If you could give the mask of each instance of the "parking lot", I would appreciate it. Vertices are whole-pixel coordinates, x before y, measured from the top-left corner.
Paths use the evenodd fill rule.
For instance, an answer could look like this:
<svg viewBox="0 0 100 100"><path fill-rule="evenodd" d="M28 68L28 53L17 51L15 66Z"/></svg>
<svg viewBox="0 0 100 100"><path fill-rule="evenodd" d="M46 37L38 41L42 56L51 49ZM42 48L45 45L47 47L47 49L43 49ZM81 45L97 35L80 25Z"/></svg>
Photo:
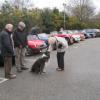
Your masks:
<svg viewBox="0 0 100 100"><path fill-rule="evenodd" d="M65 71L63 72L58 72L55 70L57 66L56 55L56 51L53 51L51 54L51 58L48 64L46 64L46 68L47 72L45 74L39 75L35 75L29 72L29 70L25 71L21 73L17 73L15 67L13 67L13 71L17 74L17 78L13 80L9 80L4 82L1 84L0 85L0 100L100 100L100 47L98 44L100 43L100 39L98 38L94 38L96 39L89 39L79 43L77 43L69 47L68 51L66 52L65 59ZM27 57L26 60L27 67L29 67L30 68L33 63L39 56L40 55L34 55L36 56ZM0 68L0 77L3 77L4 73L3 72L4 68Z"/></svg>

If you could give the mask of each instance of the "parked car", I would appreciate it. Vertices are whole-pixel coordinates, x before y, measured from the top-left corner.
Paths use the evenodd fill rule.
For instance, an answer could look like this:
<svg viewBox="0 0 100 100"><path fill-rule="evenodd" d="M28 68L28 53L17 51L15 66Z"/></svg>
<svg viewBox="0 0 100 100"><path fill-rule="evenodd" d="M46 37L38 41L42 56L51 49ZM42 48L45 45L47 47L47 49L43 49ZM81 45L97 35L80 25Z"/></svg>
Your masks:
<svg viewBox="0 0 100 100"><path fill-rule="evenodd" d="M69 46L70 45L74 43L73 40L73 39L70 34L66 34L66 31L58 31L60 32L56 32L53 34L52 32L52 36L56 36L65 38L68 42Z"/></svg>
<svg viewBox="0 0 100 100"><path fill-rule="evenodd" d="M84 33L80 32L82 31L76 30L71 31L75 34L80 36L80 40L83 41L85 40L85 36Z"/></svg>
<svg viewBox="0 0 100 100"><path fill-rule="evenodd" d="M35 53L38 53L46 49L47 47L46 43L42 40L39 39L37 35L33 35L29 34L27 37L27 45L28 43L26 50L26 55L31 55Z"/></svg>
<svg viewBox="0 0 100 100"><path fill-rule="evenodd" d="M96 34L96 37L100 37L100 29L94 29Z"/></svg>
<svg viewBox="0 0 100 100"><path fill-rule="evenodd" d="M74 41L75 42L79 42L81 39L79 34L75 34L74 32L70 30L66 30L68 35L69 34L70 34Z"/></svg>
<svg viewBox="0 0 100 100"><path fill-rule="evenodd" d="M38 34L39 39L45 41L45 42L48 47L48 35L45 33L40 33L42 34Z"/></svg>
<svg viewBox="0 0 100 100"><path fill-rule="evenodd" d="M96 31L95 33L94 29L85 29L81 32L83 32L85 36L85 38L92 38L96 37Z"/></svg>

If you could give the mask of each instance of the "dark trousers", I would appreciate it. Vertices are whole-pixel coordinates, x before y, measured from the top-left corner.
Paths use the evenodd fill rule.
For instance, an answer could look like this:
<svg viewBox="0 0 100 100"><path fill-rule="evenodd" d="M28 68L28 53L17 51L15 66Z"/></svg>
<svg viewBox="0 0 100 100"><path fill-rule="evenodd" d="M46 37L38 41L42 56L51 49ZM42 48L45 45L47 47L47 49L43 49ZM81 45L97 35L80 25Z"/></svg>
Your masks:
<svg viewBox="0 0 100 100"><path fill-rule="evenodd" d="M57 52L57 57L58 67L62 69L64 69L64 56L65 52Z"/></svg>
<svg viewBox="0 0 100 100"><path fill-rule="evenodd" d="M5 78L8 78L11 73L12 63L12 57L4 57L4 62L5 74Z"/></svg>

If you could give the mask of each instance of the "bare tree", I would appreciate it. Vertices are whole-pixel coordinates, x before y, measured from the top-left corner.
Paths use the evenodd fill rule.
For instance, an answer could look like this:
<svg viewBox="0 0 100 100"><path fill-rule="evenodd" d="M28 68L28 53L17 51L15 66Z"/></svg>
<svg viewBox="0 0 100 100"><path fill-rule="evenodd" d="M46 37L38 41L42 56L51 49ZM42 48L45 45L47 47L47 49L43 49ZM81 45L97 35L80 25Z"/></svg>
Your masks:
<svg viewBox="0 0 100 100"><path fill-rule="evenodd" d="M93 19L93 22L100 23L100 12L99 12L93 17L92 21Z"/></svg>
<svg viewBox="0 0 100 100"><path fill-rule="evenodd" d="M30 8L31 7L32 9L33 3L32 5L32 0L14 0L13 3L15 7L20 8Z"/></svg>
<svg viewBox="0 0 100 100"><path fill-rule="evenodd" d="M94 15L94 11L95 9L92 2L90 1L92 0L71 0L70 3L71 10L70 8L71 13L75 16L81 21L85 21L85 22L89 20L89 18L90 20L93 15Z"/></svg>

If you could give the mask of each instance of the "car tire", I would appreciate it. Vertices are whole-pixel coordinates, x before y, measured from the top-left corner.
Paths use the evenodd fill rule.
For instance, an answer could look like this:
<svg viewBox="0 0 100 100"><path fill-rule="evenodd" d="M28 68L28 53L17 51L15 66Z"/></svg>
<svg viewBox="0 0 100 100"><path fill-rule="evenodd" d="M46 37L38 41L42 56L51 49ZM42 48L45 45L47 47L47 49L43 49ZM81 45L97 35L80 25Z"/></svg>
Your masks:
<svg viewBox="0 0 100 100"><path fill-rule="evenodd" d="M92 38L96 37L92 34L90 34L91 38Z"/></svg>
<svg viewBox="0 0 100 100"><path fill-rule="evenodd" d="M32 54L32 52L30 48L28 47L26 47L25 57L26 56L31 56Z"/></svg>
<svg viewBox="0 0 100 100"><path fill-rule="evenodd" d="M66 37L67 38L65 38L69 45L71 45L70 39Z"/></svg>

